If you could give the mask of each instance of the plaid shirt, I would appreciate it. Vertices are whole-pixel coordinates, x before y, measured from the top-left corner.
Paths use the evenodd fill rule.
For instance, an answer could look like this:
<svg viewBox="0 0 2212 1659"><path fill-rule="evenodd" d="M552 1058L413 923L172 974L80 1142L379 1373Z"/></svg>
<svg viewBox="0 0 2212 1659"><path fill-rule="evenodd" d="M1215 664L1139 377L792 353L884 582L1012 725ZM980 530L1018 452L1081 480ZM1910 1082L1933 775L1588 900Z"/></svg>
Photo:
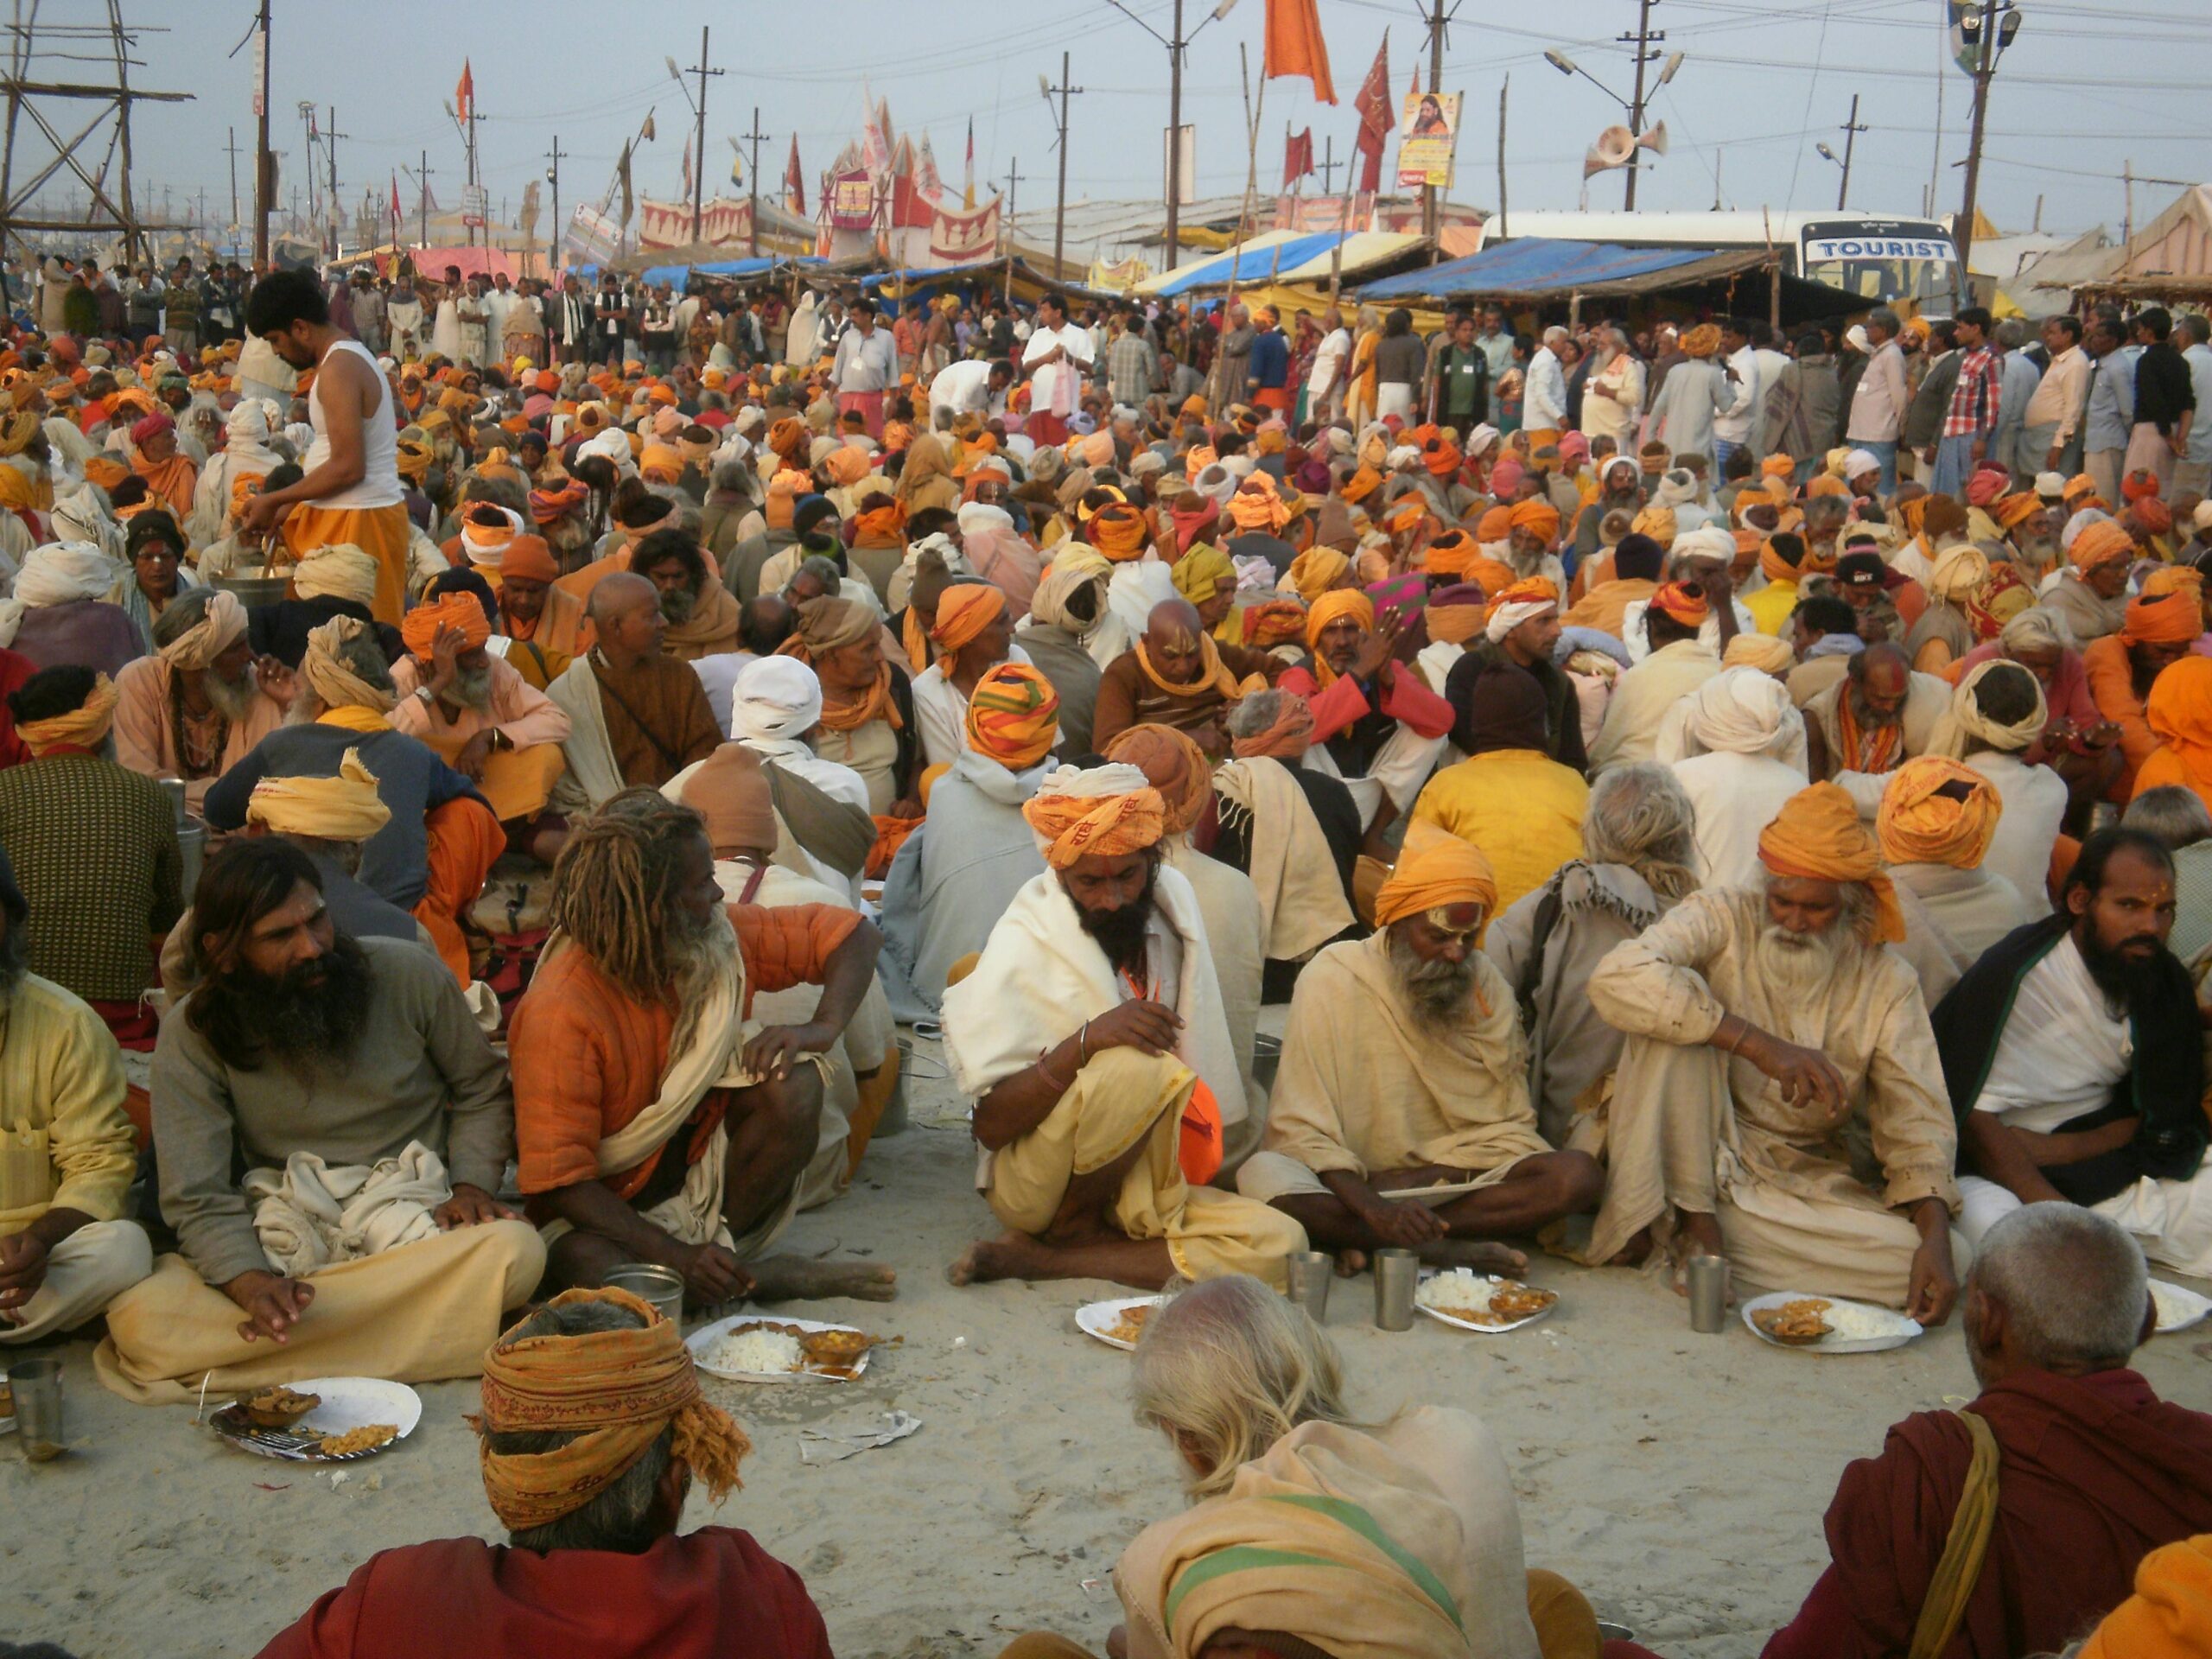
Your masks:
<svg viewBox="0 0 2212 1659"><path fill-rule="evenodd" d="M1107 353L1107 379L1110 392L1116 400L1132 406L1140 405L1152 391L1156 350L1141 331L1126 330L1113 341Z"/></svg>
<svg viewBox="0 0 2212 1659"><path fill-rule="evenodd" d="M1957 378L1947 411L1942 434L1946 438L1978 435L1993 431L1997 425L1999 399L1997 353L1986 344L1966 352L1961 357Z"/></svg>

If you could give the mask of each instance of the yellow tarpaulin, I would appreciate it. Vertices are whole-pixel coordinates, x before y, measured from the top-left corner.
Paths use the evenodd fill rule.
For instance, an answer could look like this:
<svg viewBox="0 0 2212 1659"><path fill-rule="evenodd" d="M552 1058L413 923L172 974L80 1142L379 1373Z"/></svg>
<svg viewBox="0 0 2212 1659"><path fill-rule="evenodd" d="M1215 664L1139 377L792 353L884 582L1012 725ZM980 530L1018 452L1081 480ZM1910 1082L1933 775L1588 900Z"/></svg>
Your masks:
<svg viewBox="0 0 2212 1659"><path fill-rule="evenodd" d="M1331 303L1325 285L1265 283L1237 289L1236 301L1249 308L1271 304L1277 308L1287 332L1297 311L1304 309L1318 319ZM1426 335L1445 327L1448 318L1443 311L1408 306L1414 332ZM1353 319L1357 301L1348 291L1337 302L1349 326ZM1377 305L1385 315L1395 306Z"/></svg>

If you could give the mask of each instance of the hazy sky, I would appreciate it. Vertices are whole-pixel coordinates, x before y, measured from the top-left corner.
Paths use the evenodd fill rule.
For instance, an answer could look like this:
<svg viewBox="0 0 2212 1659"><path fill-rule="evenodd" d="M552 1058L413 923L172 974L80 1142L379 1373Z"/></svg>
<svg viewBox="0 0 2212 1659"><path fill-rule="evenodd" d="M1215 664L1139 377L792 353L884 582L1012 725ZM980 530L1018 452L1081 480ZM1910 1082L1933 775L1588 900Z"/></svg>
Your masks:
<svg viewBox="0 0 2212 1659"><path fill-rule="evenodd" d="M435 195L451 206L462 179L462 144L442 110L468 56L482 112L479 153L494 210L543 171L555 132L563 147L563 208L605 189L623 140L655 108L659 141L639 149L640 193L677 197L690 110L663 62L696 63L702 22L713 28L707 145L709 185L728 180L730 144L760 107L763 181L779 179L795 130L811 208L821 170L859 124L864 77L903 133L931 135L945 179L957 189L970 116L979 175L1001 178L1018 156L1024 211L1052 200L1053 123L1037 84L1073 53L1070 200L1157 195L1167 83L1166 49L1107 0L844 0L836 5L557 0L467 8L445 0L276 0L272 144L283 151L286 185L301 176L300 99L337 107L340 195L351 204L428 148ZM1652 105L1673 147L1643 175L1639 205L1654 208L1829 207L1837 169L1815 154L1861 95L1852 207L1916 215L1934 171L1939 212L1958 207L1972 83L1948 60L1940 0L1657 0L1652 19L1688 60ZM2147 177L2202 177L2212 46L2199 0L2023 0L2024 27L2000 65L1989 121L1981 204L2002 228L2025 230L2041 195L2045 229L2120 228L2123 161ZM1586 79L1560 76L1541 55L1555 46L1623 95L1633 72L1616 35L1636 25L1636 0L1574 0L1545 9L1464 0L1445 48L1445 87L1466 95L1455 200L1495 208L1497 92L1511 73L1507 173L1511 207L1574 208L1584 149L1621 110ZM247 149L238 181L251 212L249 54L227 56L254 16L245 0L125 0L131 22L171 29L140 36L141 83L199 95L191 105L143 106L134 128L139 185L208 194L213 214L228 216L227 126ZM1303 80L1268 84L1258 148L1262 189L1280 178L1285 119L1346 153L1357 124L1351 101L1388 28L1394 96L1427 55L1417 0L1319 0L1340 102L1318 106ZM1264 0L1243 0L1225 21L1205 23L1188 54L1185 118L1198 125L1201 193L1238 191L1247 170L1238 45L1258 70ZM46 20L99 22L92 0L47 0ZM1166 33L1174 0L1128 0L1140 18ZM2174 198L2171 186L2137 188L2139 225ZM1620 205L1621 175L1592 181L1593 207ZM1186 28L1208 17L1205 0L1186 0Z"/></svg>

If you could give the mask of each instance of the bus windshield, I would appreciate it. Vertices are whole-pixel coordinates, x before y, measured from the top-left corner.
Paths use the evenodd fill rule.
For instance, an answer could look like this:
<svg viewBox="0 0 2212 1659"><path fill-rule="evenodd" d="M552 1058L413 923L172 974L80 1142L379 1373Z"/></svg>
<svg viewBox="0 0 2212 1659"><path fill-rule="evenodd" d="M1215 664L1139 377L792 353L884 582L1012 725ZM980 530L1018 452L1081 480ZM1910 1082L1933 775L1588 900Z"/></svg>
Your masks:
<svg viewBox="0 0 2212 1659"><path fill-rule="evenodd" d="M1800 235L1799 275L1845 291L1871 303L1904 304L1916 310L1955 312L1962 303L1955 247L1941 225L1924 221L1839 219L1807 224Z"/></svg>

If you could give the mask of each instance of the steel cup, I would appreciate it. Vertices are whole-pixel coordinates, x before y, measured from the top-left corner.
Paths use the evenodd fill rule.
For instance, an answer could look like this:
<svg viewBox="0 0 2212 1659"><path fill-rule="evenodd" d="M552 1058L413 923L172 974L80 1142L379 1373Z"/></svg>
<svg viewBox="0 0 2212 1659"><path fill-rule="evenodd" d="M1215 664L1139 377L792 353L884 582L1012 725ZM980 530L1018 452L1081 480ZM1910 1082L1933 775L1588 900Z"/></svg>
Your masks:
<svg viewBox="0 0 2212 1659"><path fill-rule="evenodd" d="M1694 1254L1688 1260L1686 1269L1691 1328L1698 1333L1718 1333L1726 1329L1731 1264L1722 1256Z"/></svg>
<svg viewBox="0 0 2212 1659"><path fill-rule="evenodd" d="M607 1271L603 1281L607 1287L622 1288L648 1302L672 1323L681 1328L685 1287L683 1279L671 1269L652 1263L625 1263Z"/></svg>
<svg viewBox="0 0 2212 1659"><path fill-rule="evenodd" d="M1317 1325L1324 1322L1331 1287L1335 1277L1335 1260L1330 1253L1307 1250L1290 1253L1286 1258L1288 1300L1303 1308Z"/></svg>
<svg viewBox="0 0 2212 1659"><path fill-rule="evenodd" d="M1395 1332L1409 1329L1413 1320L1420 1263L1416 1252L1397 1249L1383 1249L1372 1253L1376 1305L1375 1323L1378 1328Z"/></svg>
<svg viewBox="0 0 2212 1659"><path fill-rule="evenodd" d="M25 1459L30 1463L42 1463L59 1457L64 1450L61 1362L58 1358L41 1357L21 1361L9 1367L6 1375L13 1397L18 1433Z"/></svg>

